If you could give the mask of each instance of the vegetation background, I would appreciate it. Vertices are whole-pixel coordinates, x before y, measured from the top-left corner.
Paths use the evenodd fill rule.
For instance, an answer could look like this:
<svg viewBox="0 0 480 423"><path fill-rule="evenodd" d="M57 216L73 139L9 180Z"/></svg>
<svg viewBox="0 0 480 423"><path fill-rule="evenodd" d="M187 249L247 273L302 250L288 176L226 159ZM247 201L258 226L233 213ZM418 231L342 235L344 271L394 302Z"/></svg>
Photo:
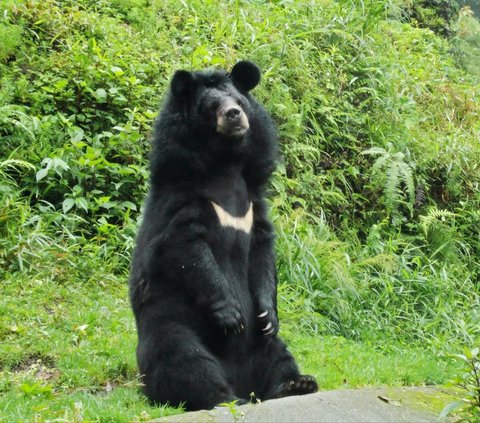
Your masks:
<svg viewBox="0 0 480 423"><path fill-rule="evenodd" d="M150 130L173 70L217 66L228 69L239 59L253 59L264 70L263 81L255 92L279 125L283 160L271 184L271 213L276 225L282 333L305 371L317 375L321 389L375 385L444 384L462 368L450 356L480 343L480 143L480 30L478 1L429 0L204 1L134 0L0 0L0 421L138 421L181 411L168 407L150 407L140 394L134 353L136 334L126 294L129 260L148 182L147 166Z"/></svg>

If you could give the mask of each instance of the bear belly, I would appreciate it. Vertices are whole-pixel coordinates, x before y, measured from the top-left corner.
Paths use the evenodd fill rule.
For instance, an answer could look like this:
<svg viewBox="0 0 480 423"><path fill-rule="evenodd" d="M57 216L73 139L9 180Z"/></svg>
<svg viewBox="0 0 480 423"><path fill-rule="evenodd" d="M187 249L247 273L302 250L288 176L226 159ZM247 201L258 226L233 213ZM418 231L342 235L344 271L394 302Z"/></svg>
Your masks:
<svg viewBox="0 0 480 423"><path fill-rule="evenodd" d="M216 337L214 350L219 355L225 357L233 357L237 360L244 354L246 354L255 329L255 321L253 301L249 286L249 260L251 237L251 232L253 224L253 208L252 203L240 202L241 206L232 204L232 202L224 203L210 200L215 217L209 232L209 243L213 254L228 284L230 295L239 303L245 324L245 331L241 336L230 335L222 338L221 343ZM223 203L225 208L219 205ZM232 213L225 210L230 209Z"/></svg>

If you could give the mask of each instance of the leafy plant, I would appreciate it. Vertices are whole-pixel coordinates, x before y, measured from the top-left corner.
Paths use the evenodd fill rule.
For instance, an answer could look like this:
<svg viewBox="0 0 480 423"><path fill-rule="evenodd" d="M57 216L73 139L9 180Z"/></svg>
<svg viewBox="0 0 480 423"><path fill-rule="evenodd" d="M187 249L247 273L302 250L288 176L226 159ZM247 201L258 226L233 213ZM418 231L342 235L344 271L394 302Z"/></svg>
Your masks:
<svg viewBox="0 0 480 423"><path fill-rule="evenodd" d="M373 147L363 151L362 154L378 156L371 168L372 176L378 178L379 182L383 185L384 199L387 212L394 218L398 215L400 204L405 204L411 213L413 212L413 205L415 200L414 167L411 162L407 163L409 156L408 150L406 153L398 151L394 153L394 147L390 142L387 149L380 147ZM407 201L403 200L407 197Z"/></svg>
<svg viewBox="0 0 480 423"><path fill-rule="evenodd" d="M444 260L448 262L454 261L454 257L458 257L459 252L456 243L458 234L457 233L455 223L456 214L446 210L439 210L432 207L426 215L420 216L420 226L426 242L426 246L429 253L430 260Z"/></svg>
<svg viewBox="0 0 480 423"><path fill-rule="evenodd" d="M478 20L474 15L472 9L469 7L465 7L460 10L458 21L458 29L452 42L453 44L455 56L462 67L470 73L476 75L480 75L480 24Z"/></svg>
<svg viewBox="0 0 480 423"><path fill-rule="evenodd" d="M238 421L240 419L244 416L244 413L239 411L237 407L238 400L234 400L232 401L218 404L220 405L218 406L226 407L232 415L234 422Z"/></svg>
<svg viewBox="0 0 480 423"><path fill-rule="evenodd" d="M422 27L426 27L443 36L450 36L455 32L454 25L459 7L457 0L421 0L412 2L410 14L412 18Z"/></svg>
<svg viewBox="0 0 480 423"><path fill-rule="evenodd" d="M470 423L477 423L480 419L480 361L479 348L470 349L464 348L464 354L455 354L454 356L462 363L463 369L463 373L451 382L455 386L461 390L463 399L447 404L440 415L441 419L447 416L454 413L459 418L455 421Z"/></svg>

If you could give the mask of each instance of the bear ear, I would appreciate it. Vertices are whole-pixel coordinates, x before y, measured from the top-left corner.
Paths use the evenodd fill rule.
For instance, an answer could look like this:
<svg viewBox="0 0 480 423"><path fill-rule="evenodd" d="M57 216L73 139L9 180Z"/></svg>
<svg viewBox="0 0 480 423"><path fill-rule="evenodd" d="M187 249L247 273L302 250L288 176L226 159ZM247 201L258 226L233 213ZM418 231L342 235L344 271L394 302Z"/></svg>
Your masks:
<svg viewBox="0 0 480 423"><path fill-rule="evenodd" d="M253 63L249 61L241 61L235 64L230 74L230 78L235 86L242 91L248 91L254 88L259 82L261 77L261 73L259 67Z"/></svg>
<svg viewBox="0 0 480 423"><path fill-rule="evenodd" d="M177 70L174 75L171 82L171 91L176 98L182 98L192 93L194 89L194 79L193 74L189 72L184 70Z"/></svg>

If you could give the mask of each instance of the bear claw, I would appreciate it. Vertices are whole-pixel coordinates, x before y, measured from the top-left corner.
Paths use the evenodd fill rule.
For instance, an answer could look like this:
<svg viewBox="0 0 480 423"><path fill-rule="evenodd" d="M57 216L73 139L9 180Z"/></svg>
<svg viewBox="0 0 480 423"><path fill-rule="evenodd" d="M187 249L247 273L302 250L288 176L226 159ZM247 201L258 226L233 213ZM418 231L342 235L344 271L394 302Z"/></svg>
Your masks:
<svg viewBox="0 0 480 423"><path fill-rule="evenodd" d="M303 395L313 393L318 390L318 386L316 381L314 377L307 375L300 375L297 380L291 380L284 383L281 387L277 397L291 396L296 395Z"/></svg>
<svg viewBox="0 0 480 423"><path fill-rule="evenodd" d="M269 331L270 330L272 326L272 322L270 322L261 330L265 332L265 331Z"/></svg>
<svg viewBox="0 0 480 423"><path fill-rule="evenodd" d="M262 336L268 337L273 335L277 333L278 329L278 321L275 313L273 309L268 309L266 310L258 314L257 313L258 325L258 330L264 335ZM262 307L259 309L261 310L264 308Z"/></svg>

